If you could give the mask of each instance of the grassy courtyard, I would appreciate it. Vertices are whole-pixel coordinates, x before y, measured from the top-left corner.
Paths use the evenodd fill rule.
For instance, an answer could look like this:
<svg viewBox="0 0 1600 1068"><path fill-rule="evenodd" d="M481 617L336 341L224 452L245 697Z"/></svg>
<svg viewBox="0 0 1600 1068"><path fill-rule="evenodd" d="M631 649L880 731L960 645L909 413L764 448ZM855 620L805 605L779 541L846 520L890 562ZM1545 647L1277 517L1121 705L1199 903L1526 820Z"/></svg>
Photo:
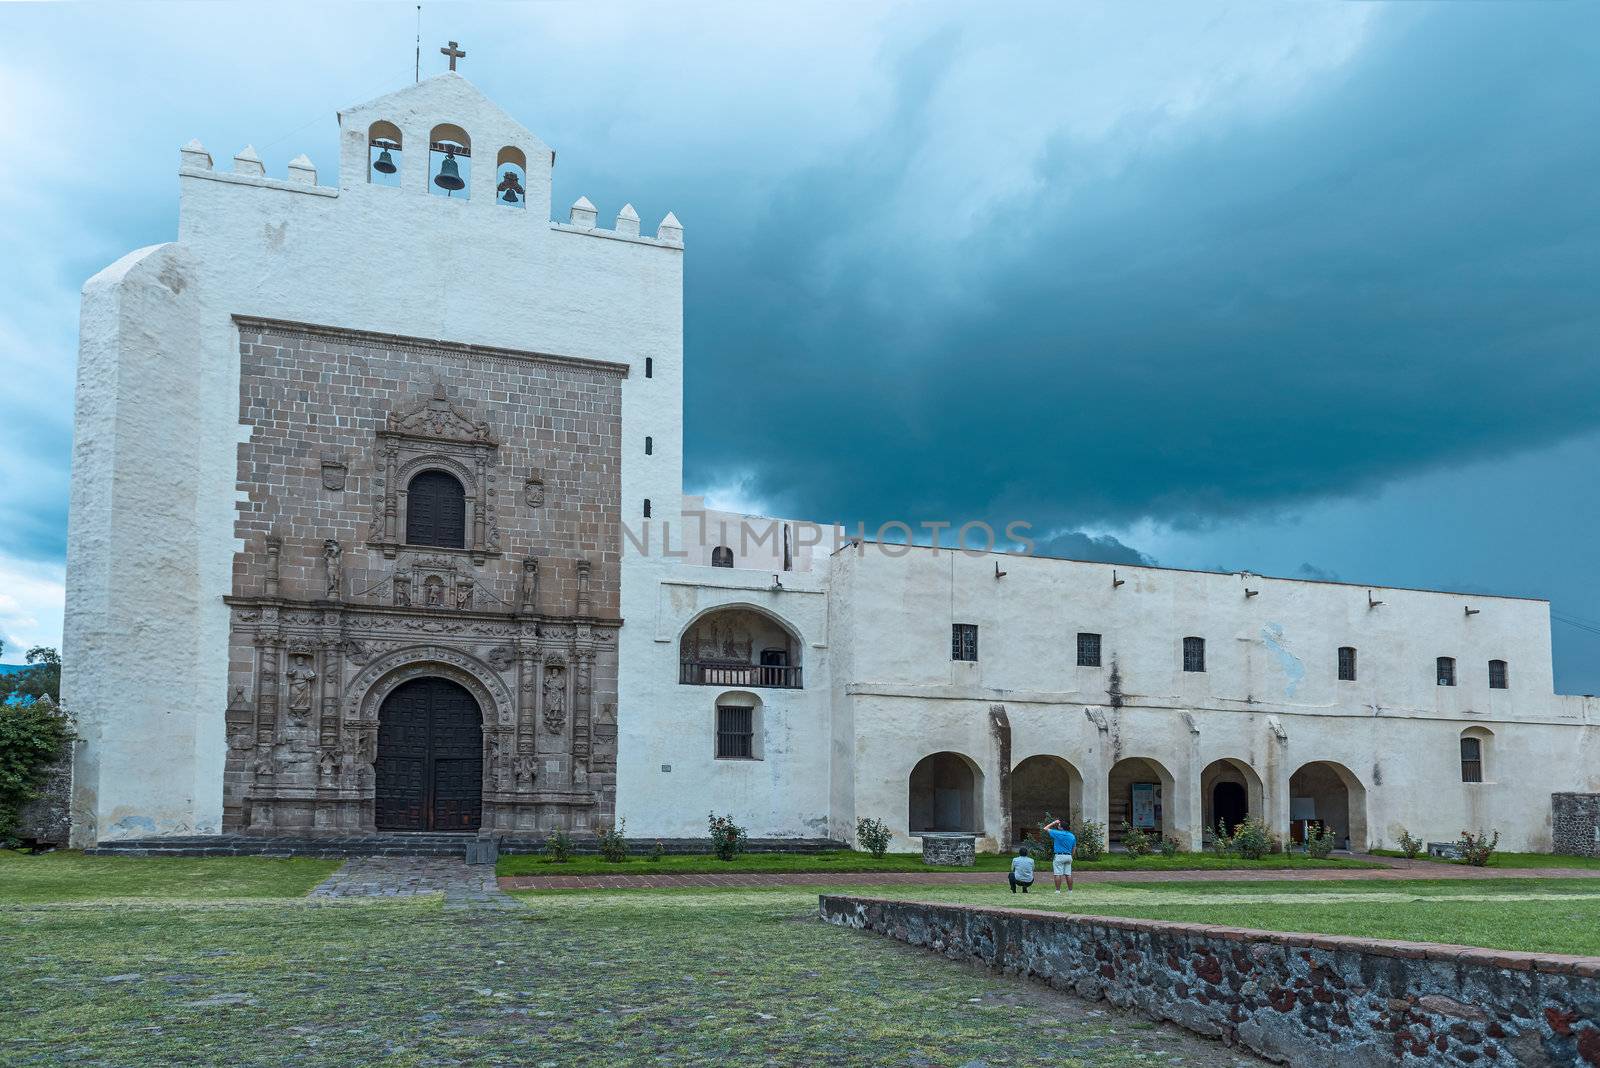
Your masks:
<svg viewBox="0 0 1600 1068"><path fill-rule="evenodd" d="M1012 854L979 853L972 868L933 867L923 864L920 853L890 853L879 859L860 851L836 850L813 853L745 853L728 862L707 854L665 856L655 860L637 854L617 863L592 855L578 855L559 865L543 854L506 855L501 857L496 871L502 875L711 874L985 871L1004 872L1009 869ZM1303 855L1276 854L1254 861L1205 853L1181 853L1171 857L1156 855L1137 857L1115 852L1095 861L1077 861L1078 872L1105 871L1305 870L1327 868L1372 868L1380 865L1343 858L1312 859ZM1048 869L1048 858L1038 863Z"/></svg>
<svg viewBox="0 0 1600 1068"><path fill-rule="evenodd" d="M1600 857L1582 857L1543 853L1521 852L1497 852L1490 856L1486 867L1509 869L1563 868L1567 869L1600 870ZM1464 861L1439 859L1422 853L1416 860L1445 865L1465 865ZM1374 854L1389 857L1403 857L1402 853L1396 850L1373 850Z"/></svg>
<svg viewBox="0 0 1600 1068"><path fill-rule="evenodd" d="M1219 1045L880 939L818 924L813 889L526 892L507 910L446 910L438 900L319 903L302 898L334 862L258 859L150 860L0 854L0 1064L215 1065L695 1064L1203 1066L1258 1064ZM1010 895L998 872L991 884L873 887L858 890L871 895L1569 952L1600 954L1600 879L1540 879L1091 883L1071 895Z"/></svg>

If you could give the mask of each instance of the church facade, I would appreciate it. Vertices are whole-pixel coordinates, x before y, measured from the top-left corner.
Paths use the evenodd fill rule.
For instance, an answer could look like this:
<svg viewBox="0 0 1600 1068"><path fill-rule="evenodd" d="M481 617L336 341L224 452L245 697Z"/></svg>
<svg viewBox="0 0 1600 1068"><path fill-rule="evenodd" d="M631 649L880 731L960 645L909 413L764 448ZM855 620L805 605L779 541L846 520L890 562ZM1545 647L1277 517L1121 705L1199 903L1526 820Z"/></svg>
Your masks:
<svg viewBox="0 0 1600 1068"><path fill-rule="evenodd" d="M1046 813L1203 844L1210 829L1259 816L1288 839L1321 825L1351 849L1493 826L1507 848L1550 848L1552 791L1600 792L1600 706L1553 693L1547 603L891 545L806 523L720 513L682 492L682 227L670 213L648 235L630 206L605 227L586 198L550 223L553 151L454 72L340 113L339 182L322 186L304 156L275 178L248 147L224 171L197 142L181 150L178 240L133 252L89 281L84 290L70 534L64 696L84 735L74 764L74 842L189 834L329 835L486 830L526 839L616 826L637 837L703 836L707 810L731 814L755 836L853 840L858 817L885 819L905 849L930 832L959 831L1004 848Z"/></svg>

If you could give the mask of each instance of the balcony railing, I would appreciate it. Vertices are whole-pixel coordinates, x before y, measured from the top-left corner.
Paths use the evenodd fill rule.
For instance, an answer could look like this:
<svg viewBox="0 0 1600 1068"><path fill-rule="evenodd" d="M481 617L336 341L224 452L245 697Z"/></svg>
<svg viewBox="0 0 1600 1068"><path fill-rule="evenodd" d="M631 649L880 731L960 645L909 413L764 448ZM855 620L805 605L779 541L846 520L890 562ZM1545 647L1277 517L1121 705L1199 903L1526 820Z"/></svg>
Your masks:
<svg viewBox="0 0 1600 1068"><path fill-rule="evenodd" d="M761 665L700 660L680 661L680 684L774 688L802 688L801 666Z"/></svg>

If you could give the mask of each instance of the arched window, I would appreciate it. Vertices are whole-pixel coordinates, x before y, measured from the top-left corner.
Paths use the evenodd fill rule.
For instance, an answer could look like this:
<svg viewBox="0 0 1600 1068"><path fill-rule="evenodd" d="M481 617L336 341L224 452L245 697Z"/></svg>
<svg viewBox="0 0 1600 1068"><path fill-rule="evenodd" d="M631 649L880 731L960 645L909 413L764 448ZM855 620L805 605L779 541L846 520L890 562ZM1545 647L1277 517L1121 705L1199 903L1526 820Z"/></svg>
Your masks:
<svg viewBox="0 0 1600 1068"><path fill-rule="evenodd" d="M496 203L510 207L525 208L527 203L526 188L526 157L521 150L513 146L502 147L498 155L496 171Z"/></svg>
<svg viewBox="0 0 1600 1068"><path fill-rule="evenodd" d="M462 128L453 124L441 124L433 128L430 135L429 156L428 191L436 195L465 198L470 196L471 170L470 164L471 150L470 138Z"/></svg>
<svg viewBox="0 0 1600 1068"><path fill-rule="evenodd" d="M1205 672L1205 640L1200 637L1191 636L1183 638L1183 671L1188 672Z"/></svg>
<svg viewBox="0 0 1600 1068"><path fill-rule="evenodd" d="M444 471L426 470L413 477L408 487L406 509L406 540L407 544L457 548L465 548L465 494L461 482Z"/></svg>
<svg viewBox="0 0 1600 1068"><path fill-rule="evenodd" d="M1488 732L1481 729L1470 728L1462 733L1460 740L1461 781L1468 783L1480 783L1485 781L1484 777Z"/></svg>
<svg viewBox="0 0 1600 1068"><path fill-rule="evenodd" d="M760 759L759 738L759 716L760 700L753 694L736 692L722 695L716 702L715 755L716 759Z"/></svg>
<svg viewBox="0 0 1600 1068"><path fill-rule="evenodd" d="M1439 657L1436 661L1436 680L1438 686L1456 686L1455 661L1453 657Z"/></svg>
<svg viewBox="0 0 1600 1068"><path fill-rule="evenodd" d="M1338 648L1338 680L1343 681L1357 681L1357 652L1355 648L1346 646Z"/></svg>
<svg viewBox="0 0 1600 1068"><path fill-rule="evenodd" d="M369 183L393 187L398 186L401 180L402 144L401 130L394 124L380 119L369 126L369 165L367 175Z"/></svg>
<svg viewBox="0 0 1600 1068"><path fill-rule="evenodd" d="M732 568L734 564L734 557L731 547L725 546L718 546L713 548L711 556L711 567Z"/></svg>
<svg viewBox="0 0 1600 1068"><path fill-rule="evenodd" d="M652 514L652 506L650 498L643 499L642 513L644 518L651 518Z"/></svg>
<svg viewBox="0 0 1600 1068"><path fill-rule="evenodd" d="M1496 659L1489 661L1488 667L1490 688L1499 689L1508 689L1508 680L1507 663L1503 660Z"/></svg>

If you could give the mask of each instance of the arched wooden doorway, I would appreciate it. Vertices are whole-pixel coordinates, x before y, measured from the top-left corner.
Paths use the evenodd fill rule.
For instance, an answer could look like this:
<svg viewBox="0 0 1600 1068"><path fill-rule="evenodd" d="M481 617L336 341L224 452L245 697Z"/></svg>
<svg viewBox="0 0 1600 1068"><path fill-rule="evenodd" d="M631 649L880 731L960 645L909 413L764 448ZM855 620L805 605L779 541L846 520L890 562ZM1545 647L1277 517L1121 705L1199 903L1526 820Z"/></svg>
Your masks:
<svg viewBox="0 0 1600 1068"><path fill-rule="evenodd" d="M481 823L483 766L481 712L473 696L461 686L444 678L428 677L405 682L388 695L380 709L376 767L375 826L380 830L417 831L475 831Z"/></svg>

